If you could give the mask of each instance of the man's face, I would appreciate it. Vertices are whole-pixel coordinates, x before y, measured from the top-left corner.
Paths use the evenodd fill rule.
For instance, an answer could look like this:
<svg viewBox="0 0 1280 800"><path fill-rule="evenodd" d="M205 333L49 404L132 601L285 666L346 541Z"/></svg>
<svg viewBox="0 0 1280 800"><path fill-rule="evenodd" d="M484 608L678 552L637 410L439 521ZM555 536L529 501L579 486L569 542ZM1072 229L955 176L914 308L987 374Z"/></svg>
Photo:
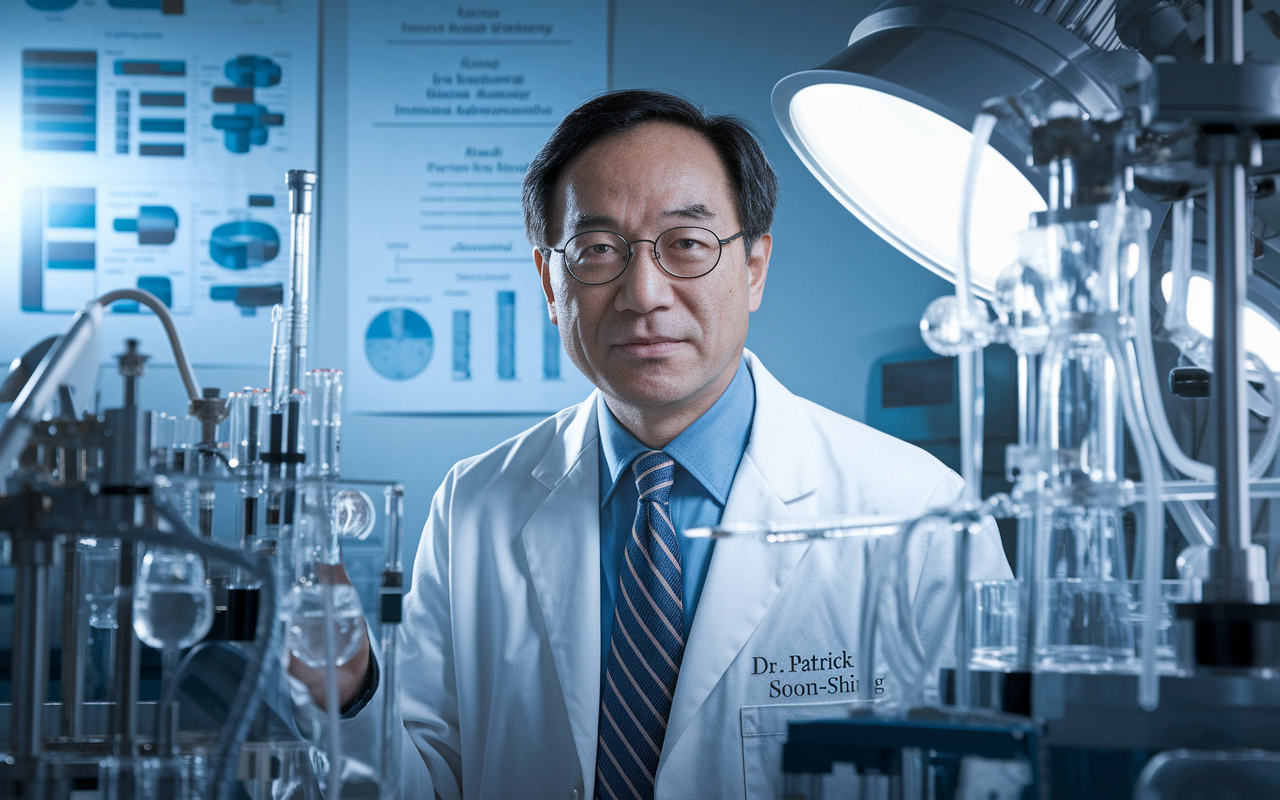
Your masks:
<svg viewBox="0 0 1280 800"><path fill-rule="evenodd" d="M603 285L583 285L567 272L562 254L534 252L553 323L558 325L568 354L578 368L605 393L615 413L631 411L649 419L701 414L719 397L732 378L746 338L749 313L760 306L772 240L767 235L755 243L749 259L741 238L724 246L718 265L703 277L688 279L669 276L654 259L651 242L633 244L633 258L621 276ZM701 135L675 124L654 122L599 141L572 160L559 179L548 229L560 249L571 236L586 230L612 230L626 239L655 239L669 229L682 226L704 227L724 240L742 230L727 174L715 150Z"/></svg>

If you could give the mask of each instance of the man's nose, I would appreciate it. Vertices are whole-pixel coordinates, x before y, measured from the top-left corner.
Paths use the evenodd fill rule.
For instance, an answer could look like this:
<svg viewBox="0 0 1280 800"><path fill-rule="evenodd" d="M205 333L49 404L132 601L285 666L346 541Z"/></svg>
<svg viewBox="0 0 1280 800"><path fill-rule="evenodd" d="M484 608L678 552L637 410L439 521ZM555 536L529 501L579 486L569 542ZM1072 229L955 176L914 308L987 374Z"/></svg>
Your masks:
<svg viewBox="0 0 1280 800"><path fill-rule="evenodd" d="M653 243L642 240L631 244L631 260L620 279L621 284L615 298L615 306L619 311L626 310L645 313L670 305L672 296L671 277L656 260Z"/></svg>

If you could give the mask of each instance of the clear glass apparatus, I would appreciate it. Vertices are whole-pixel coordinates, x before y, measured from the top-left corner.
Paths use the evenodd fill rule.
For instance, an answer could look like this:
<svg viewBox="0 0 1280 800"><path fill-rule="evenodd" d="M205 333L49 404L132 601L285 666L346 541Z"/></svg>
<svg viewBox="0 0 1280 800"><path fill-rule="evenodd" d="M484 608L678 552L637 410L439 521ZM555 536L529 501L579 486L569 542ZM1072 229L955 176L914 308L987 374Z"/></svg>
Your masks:
<svg viewBox="0 0 1280 800"><path fill-rule="evenodd" d="M1040 359L1034 427L1022 452L1031 455L1018 489L1032 512L1030 575L1023 575L1033 629L1031 659L1035 668L1057 671L1136 671L1140 664L1130 608L1133 592L1126 554L1123 515L1135 498L1132 484L1124 478L1124 394L1136 390L1136 377L1124 352L1133 335L1131 283L1141 270L1149 212L1119 201L1036 214L1035 225L1022 235L1018 280L1025 282L1029 273L1043 289L1032 298L1013 298L1010 318L1025 316L1018 302L1042 303L1048 333Z"/></svg>

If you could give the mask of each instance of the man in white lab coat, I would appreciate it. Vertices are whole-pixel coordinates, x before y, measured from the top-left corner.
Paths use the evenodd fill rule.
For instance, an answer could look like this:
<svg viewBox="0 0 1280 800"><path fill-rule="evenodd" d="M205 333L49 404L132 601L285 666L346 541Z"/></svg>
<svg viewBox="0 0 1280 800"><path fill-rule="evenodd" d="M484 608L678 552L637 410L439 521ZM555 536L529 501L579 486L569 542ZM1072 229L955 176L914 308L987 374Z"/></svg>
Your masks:
<svg viewBox="0 0 1280 800"><path fill-rule="evenodd" d="M749 315L760 303L769 265L776 180L754 137L733 118L709 117L683 100L654 92L618 92L592 100L568 116L531 166L524 187L526 225L551 316L574 363L598 388L589 398L491 450L456 465L435 495L405 602L401 664L405 796L429 798L776 798L780 788L780 753L788 719L841 715L850 705L884 699L895 683L882 661L871 674L858 648L865 547L853 540L774 545L751 541L689 539L677 532L700 525L869 514L915 515L950 502L962 486L958 477L925 452L790 394L745 347ZM943 534L932 534L912 545L907 573L922 639L935 644L951 637L952 546ZM1010 574L997 538L988 529L973 544L975 577L1003 578ZM348 700L371 688L360 657L343 690Z"/></svg>

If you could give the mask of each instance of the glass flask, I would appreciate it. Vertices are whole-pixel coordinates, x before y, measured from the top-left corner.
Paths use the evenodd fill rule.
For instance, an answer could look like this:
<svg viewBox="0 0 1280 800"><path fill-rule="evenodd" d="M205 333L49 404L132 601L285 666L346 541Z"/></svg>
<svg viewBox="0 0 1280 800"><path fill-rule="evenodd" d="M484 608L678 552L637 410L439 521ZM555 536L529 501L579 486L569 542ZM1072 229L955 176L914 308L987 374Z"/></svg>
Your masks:
<svg viewBox="0 0 1280 800"><path fill-rule="evenodd" d="M347 579L341 567L342 558L339 539L344 527L364 526L363 512L349 496L345 518L330 485L312 482L300 490L300 512L296 526L298 581L290 588L283 601L283 611L287 619L287 640L289 651L310 667L322 668L331 662L336 666L345 664L358 653L364 640L365 628L362 605L356 590ZM366 504L372 525L372 504L362 492L351 492Z"/></svg>
<svg viewBox="0 0 1280 800"><path fill-rule="evenodd" d="M162 651L161 702L157 704L157 748L159 755L166 759L175 753L177 731L175 693L172 686L180 651L197 643L210 632L214 616L213 596L207 581L203 561L193 553L152 547L145 555L134 590L133 608L135 632L143 643Z"/></svg>
<svg viewBox="0 0 1280 800"><path fill-rule="evenodd" d="M178 650L190 647L202 639L209 632L213 619L213 602L206 580L206 571L200 558L193 553L162 549L150 549L144 557L134 593L134 628L141 641L158 650Z"/></svg>
<svg viewBox="0 0 1280 800"><path fill-rule="evenodd" d="M334 663L338 667L351 660L359 651L364 639L365 627L361 602L354 586L344 583L322 583L318 581L294 585L285 600L284 607L288 617L288 645L291 653L312 668L323 668L328 662L325 627L327 623L333 631Z"/></svg>

